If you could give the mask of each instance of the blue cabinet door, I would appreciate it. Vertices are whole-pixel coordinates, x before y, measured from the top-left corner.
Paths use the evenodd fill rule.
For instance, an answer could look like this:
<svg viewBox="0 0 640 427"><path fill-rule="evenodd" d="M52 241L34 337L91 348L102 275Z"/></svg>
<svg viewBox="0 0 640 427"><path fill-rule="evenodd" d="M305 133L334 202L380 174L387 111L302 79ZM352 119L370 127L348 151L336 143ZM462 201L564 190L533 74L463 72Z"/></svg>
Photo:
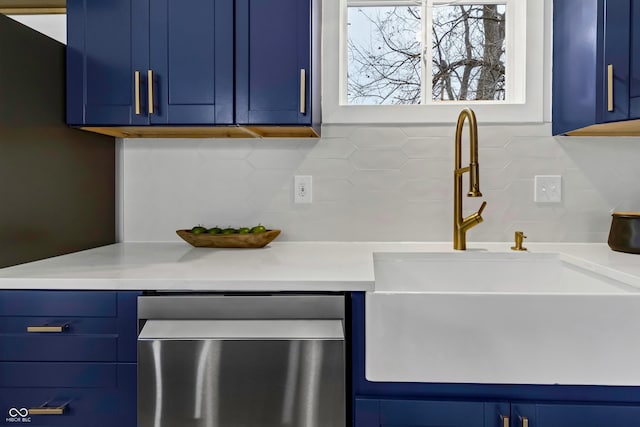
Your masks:
<svg viewBox="0 0 640 427"><path fill-rule="evenodd" d="M426 400L356 399L354 427L503 427L508 421L510 408L508 403L504 402L450 401Z"/></svg>
<svg viewBox="0 0 640 427"><path fill-rule="evenodd" d="M179 0L107 0L98 2L86 0L70 0L67 5L68 30L67 111L67 122L72 125L106 126L147 125L204 125L233 123L233 96L234 92L233 69L233 0L192 0L187 4Z"/></svg>
<svg viewBox="0 0 640 427"><path fill-rule="evenodd" d="M135 107L135 71L140 71L143 79L148 68L148 0L107 0L98 2L87 0L67 0L67 122L72 125L142 125L148 123L148 118L143 114L136 115ZM143 80L140 86L144 88L146 80ZM139 95L144 101L144 92Z"/></svg>
<svg viewBox="0 0 640 427"><path fill-rule="evenodd" d="M553 134L561 134L592 125L623 121L640 118L640 3L633 0L555 0L553 31L554 44L553 61Z"/></svg>
<svg viewBox="0 0 640 427"><path fill-rule="evenodd" d="M640 407L636 406L612 405L599 405L591 404L587 405L571 404L512 404L512 427L520 427L526 424L530 427L627 427L639 425Z"/></svg>
<svg viewBox="0 0 640 427"><path fill-rule="evenodd" d="M158 0L151 3L150 14L150 62L153 73L153 90L154 108L149 117L152 124L171 124L182 125L205 124L233 124L233 54L233 0L192 0L185 4L184 0Z"/></svg>
<svg viewBox="0 0 640 427"><path fill-rule="evenodd" d="M311 67L311 0L236 0L236 123L241 124L266 125L272 124L293 125L311 125L311 93L313 77Z"/></svg>
<svg viewBox="0 0 640 427"><path fill-rule="evenodd" d="M636 1L632 1L630 6L631 8L631 23L630 56L629 97L629 119L640 119L640 4Z"/></svg>
<svg viewBox="0 0 640 427"><path fill-rule="evenodd" d="M26 425L34 427L133 427L137 425L136 407L137 399L136 364L130 363L109 364L65 363L48 364L29 363L6 364L0 363L0 408L0 426L4 427L20 425ZM48 409L49 413L42 412Z"/></svg>
<svg viewBox="0 0 640 427"><path fill-rule="evenodd" d="M604 58L604 63L601 68L605 73L602 83L601 93L603 94L603 101L599 103L599 111L602 115L598 122L609 122L629 119L630 61L630 31L631 27L630 14L631 0L604 0L604 25L603 32L604 48L603 52Z"/></svg>

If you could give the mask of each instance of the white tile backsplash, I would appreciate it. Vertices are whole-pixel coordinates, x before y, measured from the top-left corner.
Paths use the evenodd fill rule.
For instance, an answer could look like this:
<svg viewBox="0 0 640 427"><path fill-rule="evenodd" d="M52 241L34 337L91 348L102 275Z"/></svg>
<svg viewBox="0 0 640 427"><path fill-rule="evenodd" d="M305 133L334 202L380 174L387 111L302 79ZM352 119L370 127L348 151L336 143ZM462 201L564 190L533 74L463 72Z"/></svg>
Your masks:
<svg viewBox="0 0 640 427"><path fill-rule="evenodd" d="M451 241L454 137L454 126L324 126L321 139L126 139L121 143L120 163L121 240L126 241L178 241L175 230L197 224L227 226L259 223L284 230L278 240L365 241ZM640 138L602 138L552 137L549 123L539 125L479 126L481 199L464 198L465 215L477 208L482 200L488 201L483 223L468 232L468 241L512 241L514 230L523 230L530 241L606 242L612 210L640 210ZM544 173L563 176L563 202L551 206L533 202L533 177ZM293 204L293 175L312 175L314 180L314 203L306 205ZM465 141L463 151L466 162L468 147Z"/></svg>

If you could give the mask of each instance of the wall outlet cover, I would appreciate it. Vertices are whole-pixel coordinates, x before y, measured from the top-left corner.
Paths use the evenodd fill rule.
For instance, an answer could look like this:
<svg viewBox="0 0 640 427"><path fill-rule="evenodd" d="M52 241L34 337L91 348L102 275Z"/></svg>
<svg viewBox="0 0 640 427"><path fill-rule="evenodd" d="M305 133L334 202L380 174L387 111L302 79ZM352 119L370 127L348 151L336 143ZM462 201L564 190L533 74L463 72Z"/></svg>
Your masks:
<svg viewBox="0 0 640 427"><path fill-rule="evenodd" d="M560 203L562 200L562 175L538 175L534 177L534 202L539 203Z"/></svg>
<svg viewBox="0 0 640 427"><path fill-rule="evenodd" d="M303 203L312 203L312 176L304 176L298 175L294 177L294 201L296 204Z"/></svg>

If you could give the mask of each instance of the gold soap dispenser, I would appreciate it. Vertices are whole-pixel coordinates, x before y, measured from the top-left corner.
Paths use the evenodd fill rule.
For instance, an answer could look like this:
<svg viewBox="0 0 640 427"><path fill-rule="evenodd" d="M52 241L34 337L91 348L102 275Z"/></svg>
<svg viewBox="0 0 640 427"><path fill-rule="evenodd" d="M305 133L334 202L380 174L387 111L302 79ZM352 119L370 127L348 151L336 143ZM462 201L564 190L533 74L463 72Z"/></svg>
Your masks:
<svg viewBox="0 0 640 427"><path fill-rule="evenodd" d="M515 231L515 235L514 238L515 242L515 246L511 246L511 250L516 251L527 251L527 248L523 247L524 238L528 237L524 235L524 232L520 231Z"/></svg>

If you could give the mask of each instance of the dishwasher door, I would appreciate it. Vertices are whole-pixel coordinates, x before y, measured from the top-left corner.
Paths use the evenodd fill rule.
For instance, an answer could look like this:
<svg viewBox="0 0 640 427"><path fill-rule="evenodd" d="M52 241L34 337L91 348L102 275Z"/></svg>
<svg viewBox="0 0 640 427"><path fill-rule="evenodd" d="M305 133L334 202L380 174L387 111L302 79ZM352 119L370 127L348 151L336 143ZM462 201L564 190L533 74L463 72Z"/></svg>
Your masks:
<svg viewBox="0 0 640 427"><path fill-rule="evenodd" d="M260 307L252 314L243 313L243 318L214 313L229 311L229 305L220 300L225 310L214 310L204 319L187 310L186 318L147 318L138 338L138 427L337 427L346 425L345 404L345 352L343 319L337 319L330 313L326 319L317 314L286 314L278 318L278 310L269 309L266 315ZM173 306L171 316L176 317ZM267 305L274 301L266 300Z"/></svg>

